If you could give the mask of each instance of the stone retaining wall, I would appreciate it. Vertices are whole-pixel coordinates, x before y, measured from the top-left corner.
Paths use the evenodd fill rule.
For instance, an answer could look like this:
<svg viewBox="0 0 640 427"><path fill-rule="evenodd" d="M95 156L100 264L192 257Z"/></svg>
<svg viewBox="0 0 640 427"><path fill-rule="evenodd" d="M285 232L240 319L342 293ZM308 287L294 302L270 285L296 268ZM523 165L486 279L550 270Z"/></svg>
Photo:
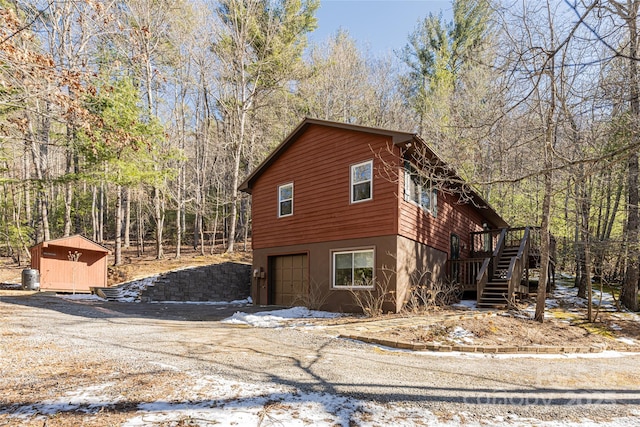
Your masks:
<svg viewBox="0 0 640 427"><path fill-rule="evenodd" d="M338 337L349 339L395 348L418 351L451 352L485 353L492 354L555 354L578 353L601 353L607 350L626 352L637 352L637 350L631 346L614 343L609 345L575 346L570 345L564 346L544 346L540 345L520 346L453 345L446 345L431 343L422 343L388 340L359 335L341 334Z"/></svg>
<svg viewBox="0 0 640 427"><path fill-rule="evenodd" d="M201 267L196 267L170 272L159 276L152 284L140 293L140 302L161 301L229 301L245 299L250 296L251 278L251 265L229 262Z"/></svg>

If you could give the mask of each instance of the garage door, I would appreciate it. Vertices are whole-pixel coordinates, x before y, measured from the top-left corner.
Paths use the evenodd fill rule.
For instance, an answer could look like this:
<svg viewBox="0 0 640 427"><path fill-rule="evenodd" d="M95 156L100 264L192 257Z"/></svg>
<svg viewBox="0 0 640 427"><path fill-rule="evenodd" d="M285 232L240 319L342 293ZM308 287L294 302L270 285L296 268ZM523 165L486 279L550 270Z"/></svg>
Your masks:
<svg viewBox="0 0 640 427"><path fill-rule="evenodd" d="M298 254L296 255L279 256L271 258L271 303L278 305L289 306L302 303L302 298L308 293L308 269L307 254Z"/></svg>

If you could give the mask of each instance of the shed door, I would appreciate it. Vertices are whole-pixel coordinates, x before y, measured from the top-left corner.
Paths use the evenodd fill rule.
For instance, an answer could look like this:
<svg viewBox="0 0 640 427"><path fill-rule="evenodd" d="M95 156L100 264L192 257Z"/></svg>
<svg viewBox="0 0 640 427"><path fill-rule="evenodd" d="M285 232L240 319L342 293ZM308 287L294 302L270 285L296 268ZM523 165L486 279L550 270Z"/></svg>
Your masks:
<svg viewBox="0 0 640 427"><path fill-rule="evenodd" d="M279 256L271 258L271 303L276 305L291 306L297 303L301 304L308 291L308 258L307 254L298 254L296 255Z"/></svg>

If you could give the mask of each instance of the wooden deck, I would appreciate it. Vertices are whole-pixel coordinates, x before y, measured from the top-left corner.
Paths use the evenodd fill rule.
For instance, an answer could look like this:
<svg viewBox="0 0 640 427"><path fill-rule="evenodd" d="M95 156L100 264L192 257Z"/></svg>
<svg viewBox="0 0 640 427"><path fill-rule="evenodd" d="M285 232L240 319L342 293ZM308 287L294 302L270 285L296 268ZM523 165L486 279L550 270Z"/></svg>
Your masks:
<svg viewBox="0 0 640 427"><path fill-rule="evenodd" d="M478 307L504 307L509 305L515 298L529 294L529 284L530 270L540 269L540 253L541 235L539 227L520 227L471 233L471 259L448 260L448 273L450 278L458 283L464 291L477 291ZM550 235L550 258L549 279L553 281L555 266L555 239Z"/></svg>

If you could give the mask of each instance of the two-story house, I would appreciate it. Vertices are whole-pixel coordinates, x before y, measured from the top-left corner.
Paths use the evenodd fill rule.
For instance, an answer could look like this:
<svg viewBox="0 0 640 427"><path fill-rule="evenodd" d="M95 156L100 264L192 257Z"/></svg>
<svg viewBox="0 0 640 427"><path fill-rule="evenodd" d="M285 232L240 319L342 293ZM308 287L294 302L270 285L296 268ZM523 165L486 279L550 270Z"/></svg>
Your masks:
<svg viewBox="0 0 640 427"><path fill-rule="evenodd" d="M420 176L407 155L418 146L429 151L435 160L440 161L421 138L414 134L307 118L294 130L242 184L240 189L252 195L253 297L256 304L292 305L304 301L310 292L323 295L324 309L340 311L357 311L350 289L372 289L375 282L383 280L395 297L390 310L400 310L417 272L428 272L433 280L445 279L448 260L469 258L474 250L474 233L481 238L482 231L504 229L509 225L476 193L469 189L463 203L455 191L442 191Z"/></svg>

